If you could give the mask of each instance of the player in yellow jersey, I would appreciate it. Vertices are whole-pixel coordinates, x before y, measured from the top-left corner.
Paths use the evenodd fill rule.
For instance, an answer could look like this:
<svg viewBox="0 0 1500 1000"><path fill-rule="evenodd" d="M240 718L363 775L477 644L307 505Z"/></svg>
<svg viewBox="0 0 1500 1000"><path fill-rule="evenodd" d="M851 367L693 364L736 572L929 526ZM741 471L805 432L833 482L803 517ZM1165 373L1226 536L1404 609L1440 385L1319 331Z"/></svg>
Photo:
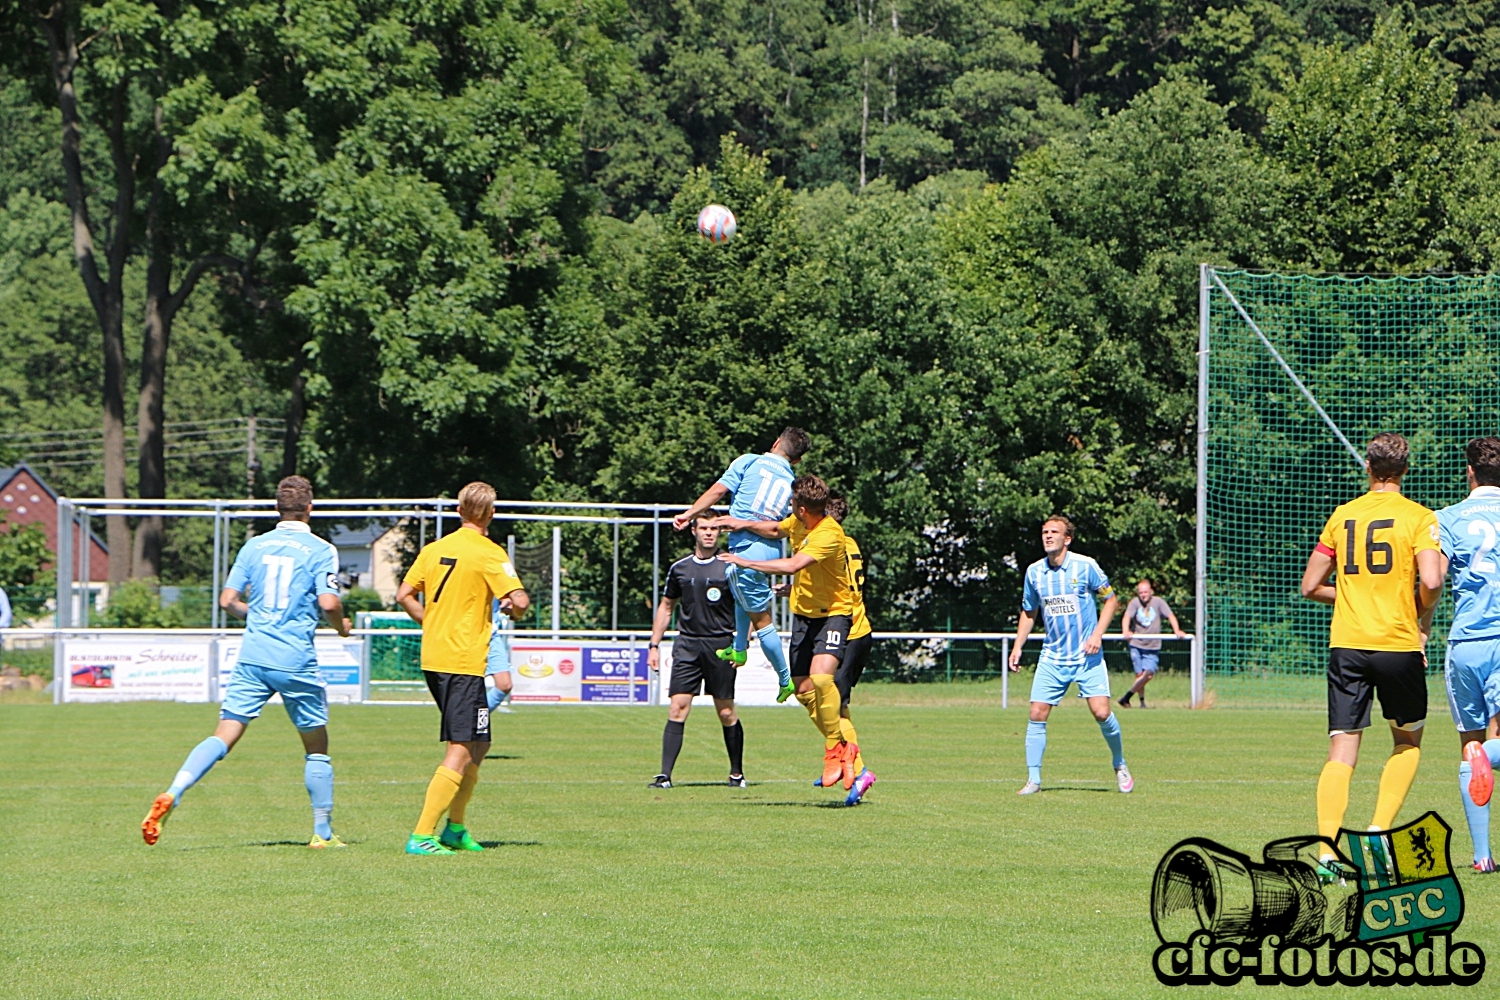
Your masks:
<svg viewBox="0 0 1500 1000"><path fill-rule="evenodd" d="M1438 600L1443 580L1437 519L1433 512L1400 494L1400 484L1410 461L1407 441L1396 433L1380 433L1367 445L1368 492L1336 509L1326 523L1307 564L1301 586L1303 597L1333 606L1328 667L1329 753L1316 790L1318 822L1325 864L1335 857L1331 847L1342 827L1362 733L1370 724L1372 695L1377 695L1392 732L1393 750L1383 769L1371 830L1391 828L1416 775L1427 706L1423 621Z"/></svg>
<svg viewBox="0 0 1500 1000"><path fill-rule="evenodd" d="M793 620L789 665L796 697L808 710L825 741L824 769L820 784L828 788L842 777L844 789L853 789L858 746L845 740L841 723L839 691L833 677L845 655L854 606L843 532L837 521L825 514L830 495L826 484L817 476L802 475L793 482L792 515L781 521L754 521L733 517L718 518L714 523L732 530L748 530L769 539L791 538L793 555L773 560L749 560L732 553L720 553L719 558L729 564L770 574L796 574L791 593Z"/></svg>
<svg viewBox="0 0 1500 1000"><path fill-rule="evenodd" d="M845 741L861 748L854 762L855 780L846 800L846 805L856 805L875 782L877 775L864 764L861 745L850 717L850 703L852 688L858 684L873 647L872 631L863 597L865 578L864 557L856 540L845 532L845 553L853 602L850 631L844 656L834 676L841 698L841 727ZM849 512L848 501L842 496L830 497L825 512L842 526ZM821 785L821 777L815 784Z"/></svg>
<svg viewBox="0 0 1500 1000"><path fill-rule="evenodd" d="M466 809L490 744L489 711L484 679L492 628L492 602L498 598L501 611L518 620L529 606L529 599L504 549L488 538L487 530L494 513L495 489L477 481L464 487L457 498L462 527L424 547L398 589L397 602L422 627L421 664L425 680L441 712L440 740L447 742L447 754L430 782L419 821L405 848L408 854L433 855L482 850L464 825ZM449 819L441 835L436 834L436 824L446 811ZM425 606L417 597L425 594Z"/></svg>

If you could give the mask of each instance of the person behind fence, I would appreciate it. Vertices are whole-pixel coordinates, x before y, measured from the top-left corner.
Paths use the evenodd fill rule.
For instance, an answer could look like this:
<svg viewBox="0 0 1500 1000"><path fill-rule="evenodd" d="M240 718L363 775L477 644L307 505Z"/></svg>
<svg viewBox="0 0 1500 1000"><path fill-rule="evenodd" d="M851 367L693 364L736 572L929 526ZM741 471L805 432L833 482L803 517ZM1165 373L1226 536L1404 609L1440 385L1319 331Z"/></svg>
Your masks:
<svg viewBox="0 0 1500 1000"><path fill-rule="evenodd" d="M1148 578L1143 578L1136 584L1136 593L1127 606L1122 623L1122 633L1128 642L1129 653L1136 678L1134 685L1119 699L1119 704L1129 707L1133 696L1139 696L1139 707L1146 708L1145 688L1158 672L1162 639L1147 637L1161 635L1163 619L1169 622L1176 638L1183 639L1187 637L1171 608L1154 593L1153 582Z"/></svg>
<svg viewBox="0 0 1500 1000"><path fill-rule="evenodd" d="M167 790L156 797L141 827L145 844L154 845L183 794L229 753L272 696L279 694L305 749L304 780L313 811L313 834L309 848L341 848L346 845L332 830L334 772L328 751L326 687L318 668L314 639L320 612L341 636L348 637L352 625L344 614L338 588L338 559L336 547L311 533L309 522L313 498L312 486L301 476L289 476L279 482L275 498L280 521L273 531L253 537L240 549L219 598L221 607L247 622L236 663L224 694L220 721L214 733L192 749Z"/></svg>
<svg viewBox="0 0 1500 1000"><path fill-rule="evenodd" d="M1394 745L1383 769L1370 830L1390 829L1416 777L1427 706L1425 639L1420 618L1436 606L1443 582L1438 521L1434 512L1401 495L1401 482L1409 467L1409 445L1401 435L1388 432L1375 435L1366 449L1367 492L1335 509L1326 521L1306 565L1301 585L1302 596L1334 607L1330 625L1327 677L1329 750L1316 791L1318 833L1322 840L1320 877L1330 881L1342 875L1333 846L1344 823L1353 771L1358 759L1362 734L1370 725L1372 699L1377 693Z"/></svg>
<svg viewBox="0 0 1500 1000"><path fill-rule="evenodd" d="M1044 522L1040 533L1045 556L1027 568L1024 579L1022 605L1009 664L1011 672L1019 671L1023 647L1038 614L1044 619L1045 637L1030 693L1030 712L1025 741L1028 778L1018 795L1033 795L1041 790L1041 770L1047 742L1047 726L1051 709L1061 702L1070 684L1077 683L1079 698L1085 698L1109 747L1120 793L1131 793L1135 783L1123 756L1121 727L1110 705L1109 681L1102 650L1102 639L1118 607L1118 598L1104 572L1093 558L1070 552L1075 530L1069 518L1055 514ZM1104 599L1102 611L1096 608L1096 598Z"/></svg>
<svg viewBox="0 0 1500 1000"><path fill-rule="evenodd" d="M727 578L727 566L716 558L721 529L702 516L691 523L695 551L669 567L654 617L647 662L653 672L660 669L660 644L676 610L679 633L673 644L668 718L662 735L661 770L647 787L672 788L671 776L683 742L685 724L694 697L705 692L713 698L729 760L728 786L748 787L743 771L744 730L734 703L737 666L715 655L734 634L735 609Z"/></svg>
<svg viewBox="0 0 1500 1000"><path fill-rule="evenodd" d="M4 588L0 586L0 630L12 627L13 617L12 608L7 594Z"/></svg>
<svg viewBox="0 0 1500 1000"><path fill-rule="evenodd" d="M498 598L501 611L518 620L531 603L505 551L486 534L494 513L495 489L484 482L467 484L457 495L461 527L424 547L398 589L396 601L422 627L421 664L426 683L441 713L440 740L447 744L445 755L430 781L416 827L404 848L412 855L443 855L483 849L466 828L466 812L490 743L490 722L484 678L494 629L491 617L493 602ZM437 824L446 812L448 819L441 835L437 831Z"/></svg>

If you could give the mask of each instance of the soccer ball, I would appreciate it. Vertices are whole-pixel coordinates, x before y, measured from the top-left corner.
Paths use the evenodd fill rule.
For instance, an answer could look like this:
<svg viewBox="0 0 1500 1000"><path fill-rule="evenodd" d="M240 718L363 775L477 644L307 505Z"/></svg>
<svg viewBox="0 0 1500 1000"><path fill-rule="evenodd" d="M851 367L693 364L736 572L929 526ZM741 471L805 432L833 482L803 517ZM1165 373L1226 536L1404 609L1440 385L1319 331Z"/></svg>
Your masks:
<svg viewBox="0 0 1500 1000"><path fill-rule="evenodd" d="M737 230L737 222L734 215L727 207L716 204L709 204L699 214L697 220L697 229L703 237L716 244L724 243L734 236Z"/></svg>

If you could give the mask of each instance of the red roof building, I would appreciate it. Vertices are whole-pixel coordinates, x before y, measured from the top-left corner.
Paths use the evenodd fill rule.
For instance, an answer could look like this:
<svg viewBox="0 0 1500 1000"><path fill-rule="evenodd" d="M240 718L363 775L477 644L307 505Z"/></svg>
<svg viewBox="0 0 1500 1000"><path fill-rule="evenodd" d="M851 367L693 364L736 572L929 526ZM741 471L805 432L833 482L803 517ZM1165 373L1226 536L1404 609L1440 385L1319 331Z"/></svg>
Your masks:
<svg viewBox="0 0 1500 1000"><path fill-rule="evenodd" d="M0 513L9 524L38 524L45 534L48 545L55 554L57 550L58 496L27 464L23 463L11 468L0 468ZM108 580L108 548L91 530L87 579L92 582L102 582ZM79 552L81 531L76 530L72 548L75 554Z"/></svg>

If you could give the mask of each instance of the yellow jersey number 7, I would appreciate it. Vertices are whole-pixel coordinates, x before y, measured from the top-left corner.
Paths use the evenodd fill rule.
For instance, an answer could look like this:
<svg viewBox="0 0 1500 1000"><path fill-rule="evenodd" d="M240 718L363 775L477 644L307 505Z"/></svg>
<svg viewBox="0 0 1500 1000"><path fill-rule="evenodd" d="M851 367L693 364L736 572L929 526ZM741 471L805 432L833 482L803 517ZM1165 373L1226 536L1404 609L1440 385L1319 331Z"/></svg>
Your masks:
<svg viewBox="0 0 1500 1000"><path fill-rule="evenodd" d="M436 591L433 596L432 601L435 603L441 598L443 591L456 566L457 560L455 557L441 557L439 561L441 565L448 567L447 571L443 576Z"/></svg>

